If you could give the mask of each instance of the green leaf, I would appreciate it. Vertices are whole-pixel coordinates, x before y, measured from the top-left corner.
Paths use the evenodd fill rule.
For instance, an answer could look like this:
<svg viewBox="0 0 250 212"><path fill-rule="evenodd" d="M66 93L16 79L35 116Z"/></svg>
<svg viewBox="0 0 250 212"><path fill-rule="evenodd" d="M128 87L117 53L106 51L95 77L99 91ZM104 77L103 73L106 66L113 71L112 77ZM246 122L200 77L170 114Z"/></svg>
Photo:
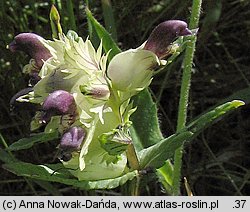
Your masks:
<svg viewBox="0 0 250 212"><path fill-rule="evenodd" d="M34 144L38 143L42 143L57 139L58 137L58 132L56 131L49 133L39 133L32 136L28 138L24 138L17 141L18 142L13 143L7 148L5 149L8 151L16 151L31 148Z"/></svg>
<svg viewBox="0 0 250 212"><path fill-rule="evenodd" d="M75 31L77 30L76 23L76 19L74 13L74 2L73 4L72 0L67 0L66 3L67 12L69 19L70 28Z"/></svg>
<svg viewBox="0 0 250 212"><path fill-rule="evenodd" d="M17 161L14 157L15 156L13 156L9 153L1 148L0 149L0 160L6 163L9 163Z"/></svg>
<svg viewBox="0 0 250 212"><path fill-rule="evenodd" d="M101 1L102 3L102 7L104 19L105 25L105 27L115 41L117 40L117 33L116 29L115 20L113 12L111 0L103 0Z"/></svg>
<svg viewBox="0 0 250 212"><path fill-rule="evenodd" d="M212 109L212 110L200 116L193 121L187 125L186 129L182 129L180 132L173 135L146 149L141 150L139 153L140 163L140 167L143 168L150 166L157 168L161 167L166 159L170 159L173 155L176 149L180 147L185 141L190 141L196 137L199 133L216 121L217 121L224 116L235 109L245 104L244 102L237 100L233 100L233 101L225 103Z"/></svg>
<svg viewBox="0 0 250 212"><path fill-rule="evenodd" d="M196 135L216 121L220 118L226 114L239 107L245 104L243 101L238 100L234 100L230 102L227 102L214 108L202 115L201 115L192 121L187 125L187 129L195 134L194 136Z"/></svg>
<svg viewBox="0 0 250 212"><path fill-rule="evenodd" d="M59 169L58 168L57 166L53 167L54 166L36 165L28 163L21 162L17 163L11 163L5 164L4 163L3 168L19 176L23 176L28 177L39 180L43 180L52 182L56 182L61 183L72 186L82 189L86 190L95 189L112 189L124 184L125 183L129 180L131 180L138 175L138 171L135 171L129 172L119 177L112 179L101 180L95 181L78 181L77 179L73 179L70 175L66 173L68 171Z"/></svg>
<svg viewBox="0 0 250 212"><path fill-rule="evenodd" d="M121 51L111 36L106 30L93 16L91 12L88 8L86 8L86 12L88 20L91 25L96 31L99 37L102 41L103 47L106 53L110 52L109 53L108 58L109 61L117 54L121 52Z"/></svg>
<svg viewBox="0 0 250 212"><path fill-rule="evenodd" d="M141 150L150 146L157 143L158 142L163 139L162 133L161 132L157 115L157 110L156 105L153 101L150 93L147 88L141 92L135 97L133 98L134 104L137 108L137 110L132 114L131 119L133 123L131 128L130 129L131 134L134 146L135 146L136 150Z"/></svg>
<svg viewBox="0 0 250 212"><path fill-rule="evenodd" d="M173 173L174 169L173 164L169 161L171 160L167 160L162 167L156 170L157 171L157 175L159 179L160 183L161 182L168 194L170 194L172 193L173 177Z"/></svg>
<svg viewBox="0 0 250 212"><path fill-rule="evenodd" d="M163 165L165 161L173 156L175 150L181 146L184 142L184 141L188 141L192 136L194 134L186 130L183 130L182 132L174 134L171 136L167 138L162 140L158 143L152 146L142 150L139 153L140 168L152 167L159 168Z"/></svg>

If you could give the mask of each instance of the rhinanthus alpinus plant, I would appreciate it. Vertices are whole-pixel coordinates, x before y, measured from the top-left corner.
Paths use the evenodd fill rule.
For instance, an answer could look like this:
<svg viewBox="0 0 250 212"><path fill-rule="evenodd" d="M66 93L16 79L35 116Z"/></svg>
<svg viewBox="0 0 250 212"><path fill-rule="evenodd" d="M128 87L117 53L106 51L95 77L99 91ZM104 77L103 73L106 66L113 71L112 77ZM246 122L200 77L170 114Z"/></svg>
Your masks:
<svg viewBox="0 0 250 212"><path fill-rule="evenodd" d="M159 24L152 32L147 40L137 48L121 51L111 37L92 15L88 8L86 11L88 19L100 38L99 48L94 48L89 38L83 39L71 30L64 34L59 21L60 17L56 9L52 6L50 16L53 40L47 40L34 33L22 33L16 36L8 47L12 52L23 51L31 57L30 63L24 66L23 71L31 77L29 85L14 96L11 101L12 108L19 102L26 104L32 104L37 111L30 125L31 132L37 133L29 138L19 140L7 148L8 151L15 151L29 148L36 144L57 139L59 164L41 164L37 165L16 160L5 163L4 168L18 175L42 180L58 182L85 189L111 189L123 184L130 180L135 180L135 191L138 186L139 180L148 168L158 169L158 175L164 175L169 194L178 194L180 186L181 147L184 142L192 140L200 131L226 113L244 104L237 100L223 104L202 115L186 125L186 114L192 60L194 53L201 1L194 1L191 22L191 29L189 29L186 22L179 20L168 20ZM162 138L157 118L157 109L147 89L156 74L169 64L185 49L184 69L177 132L168 138ZM163 174L162 166L168 167L167 172ZM174 164L170 159L174 157ZM192 18L197 21L192 23ZM138 194L137 190L132 194Z"/></svg>

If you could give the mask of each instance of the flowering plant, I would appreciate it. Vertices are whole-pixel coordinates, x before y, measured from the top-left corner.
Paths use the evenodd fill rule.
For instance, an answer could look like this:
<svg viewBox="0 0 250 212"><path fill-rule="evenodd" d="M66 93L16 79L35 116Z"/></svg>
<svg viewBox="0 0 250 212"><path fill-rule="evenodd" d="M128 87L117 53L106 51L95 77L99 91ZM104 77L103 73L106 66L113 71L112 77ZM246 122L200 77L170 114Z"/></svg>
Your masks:
<svg viewBox="0 0 250 212"><path fill-rule="evenodd" d="M172 164L168 159L173 156L173 152L182 145L184 141L189 141L210 123L227 112L243 104L239 101L233 101L222 105L201 116L168 138L164 139L160 132L156 114L156 108L147 89L156 74L182 52L188 40L183 43L183 37L196 37L196 30L189 30L185 21L175 20L165 21L157 26L152 32L147 40L139 47L121 52L106 31L94 18L88 9L87 12L88 19L99 34L100 38L100 45L96 50L88 38L84 40L73 31L64 34L59 23L59 15L53 6L50 15L53 33L53 40L46 40L35 33L21 33L15 37L9 48L13 52L20 50L28 54L31 58L30 63L24 66L23 72L29 74L30 78L29 87L21 91L12 98L11 102L14 107L16 101L36 105L37 111L31 123L31 132L44 131L24 141L19 141L11 145L8 150L13 151L28 148L38 142L44 142L58 138L59 159L61 164L47 164L37 165L20 162L5 163L5 168L19 175L32 177L32 178L58 182L86 189L95 189L114 188L141 175L147 167L159 168L165 165L170 167L168 174L170 177ZM171 188L172 179L167 182Z"/></svg>

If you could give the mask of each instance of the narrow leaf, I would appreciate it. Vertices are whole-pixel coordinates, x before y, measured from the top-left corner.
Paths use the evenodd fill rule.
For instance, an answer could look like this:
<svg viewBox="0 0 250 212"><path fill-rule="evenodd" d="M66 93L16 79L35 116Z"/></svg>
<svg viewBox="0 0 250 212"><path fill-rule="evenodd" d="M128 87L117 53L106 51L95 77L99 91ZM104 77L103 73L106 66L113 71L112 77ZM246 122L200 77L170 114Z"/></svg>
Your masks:
<svg viewBox="0 0 250 212"><path fill-rule="evenodd" d="M106 53L110 52L108 56L108 60L110 61L115 55L121 52L121 51L111 36L106 30L93 16L91 12L87 7L86 10L87 17L89 21L93 27L96 31L99 37L102 41L103 47Z"/></svg>
<svg viewBox="0 0 250 212"><path fill-rule="evenodd" d="M196 134L200 133L205 128L209 126L220 118L227 113L228 113L237 108L245 104L243 101L235 100L233 100L233 101L225 103L221 105L216 107L208 112L200 116L187 125L188 130Z"/></svg>
<svg viewBox="0 0 250 212"><path fill-rule="evenodd" d="M159 168L164 164L165 160L166 160L172 157L176 149L180 147L184 142L189 140L192 136L194 134L186 130L184 130L181 132L173 135L146 149L141 150L139 153L140 166L141 168L152 167Z"/></svg>
<svg viewBox="0 0 250 212"><path fill-rule="evenodd" d="M173 155L176 149L180 147L185 141L190 141L193 139L202 131L220 118L224 116L235 109L245 104L244 102L237 100L233 100L235 101L228 102L214 108L210 111L200 116L189 124L186 128L181 130L180 132L173 135L146 149L141 150L139 153L140 163L140 167L143 168L150 166L157 168L161 167L166 159L170 159Z"/></svg>
<svg viewBox="0 0 250 212"><path fill-rule="evenodd" d="M4 163L3 168L19 176L23 176L28 177L39 180L43 180L52 182L56 182L61 183L75 187L86 190L95 189L112 189L124 184L125 183L129 180L131 180L138 175L138 171L135 171L129 172L119 177L112 179L101 180L95 181L80 181L71 177L68 175L61 172L62 171L58 169L54 169L50 166L40 165L29 164L31 163L18 162L20 163L13 163L5 164ZM68 171L64 169L64 172Z"/></svg>
<svg viewBox="0 0 250 212"><path fill-rule="evenodd" d="M95 48L98 48L100 41L99 36L98 36L96 31L92 23L88 17L87 17L88 33L91 41ZM88 1L86 0L86 5L89 9L90 7Z"/></svg>
<svg viewBox="0 0 250 212"><path fill-rule="evenodd" d="M18 142L13 143L7 148L5 149L8 151L16 151L31 148L34 144L47 142L53 140L57 139L58 137L58 132L56 131L49 133L39 133L32 136L28 138L24 138L17 141Z"/></svg>
<svg viewBox="0 0 250 212"><path fill-rule="evenodd" d="M76 23L76 21L74 13L74 6L72 0L67 0L66 3L67 11L69 19L70 29L74 30L75 31L77 30Z"/></svg>
<svg viewBox="0 0 250 212"><path fill-rule="evenodd" d="M105 27L107 30L111 35L114 40L117 41L117 33L116 28L114 15L112 7L111 0L103 0L101 1L102 3L102 7L104 19L105 25Z"/></svg>
<svg viewBox="0 0 250 212"><path fill-rule="evenodd" d="M0 149L0 160L6 163L9 163L17 161L14 157L15 156L13 156L9 153L1 148Z"/></svg>

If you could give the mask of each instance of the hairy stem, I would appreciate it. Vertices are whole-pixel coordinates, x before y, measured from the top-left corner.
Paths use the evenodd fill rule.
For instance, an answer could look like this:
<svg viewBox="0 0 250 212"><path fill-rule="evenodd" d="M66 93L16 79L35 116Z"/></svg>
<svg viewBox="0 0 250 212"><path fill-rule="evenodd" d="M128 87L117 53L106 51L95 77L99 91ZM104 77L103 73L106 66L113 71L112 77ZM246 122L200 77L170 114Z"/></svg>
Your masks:
<svg viewBox="0 0 250 212"><path fill-rule="evenodd" d="M177 132L179 132L186 124L188 104L189 95L191 78L192 67L196 41L196 37L197 36L193 35L187 38L188 40L185 52L185 55L183 63L183 71L181 87L179 104L178 113L177 128ZM173 195L180 195L180 190L181 172L182 162L183 146L176 150L174 157L174 163L173 186ZM202 1L203 0L193 0L191 16L189 26L190 29L194 29L198 27L199 20Z"/></svg>

